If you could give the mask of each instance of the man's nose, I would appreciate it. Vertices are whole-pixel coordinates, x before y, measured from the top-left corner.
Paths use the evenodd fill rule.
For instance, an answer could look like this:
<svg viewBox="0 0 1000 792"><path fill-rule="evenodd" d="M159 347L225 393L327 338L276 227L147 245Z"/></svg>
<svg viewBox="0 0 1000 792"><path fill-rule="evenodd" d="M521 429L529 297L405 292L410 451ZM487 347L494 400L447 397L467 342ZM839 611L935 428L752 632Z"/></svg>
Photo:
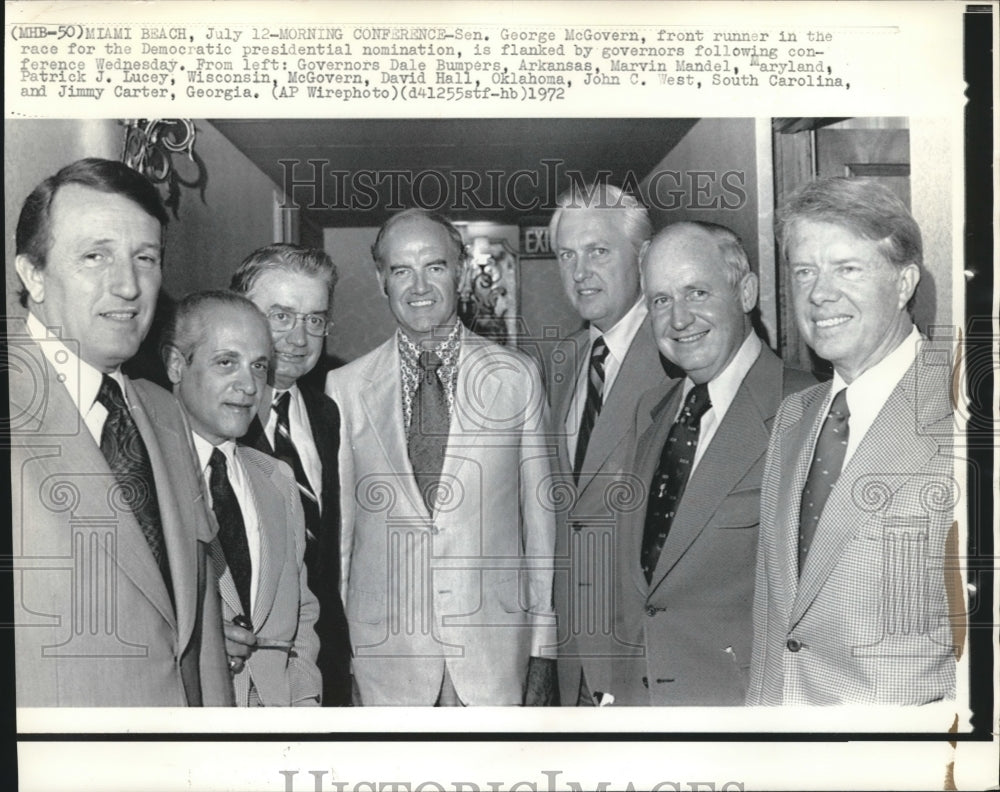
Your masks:
<svg viewBox="0 0 1000 792"><path fill-rule="evenodd" d="M109 272L110 281L109 288L112 294L127 300L135 300L141 292L133 263L127 260L116 260L112 265Z"/></svg>

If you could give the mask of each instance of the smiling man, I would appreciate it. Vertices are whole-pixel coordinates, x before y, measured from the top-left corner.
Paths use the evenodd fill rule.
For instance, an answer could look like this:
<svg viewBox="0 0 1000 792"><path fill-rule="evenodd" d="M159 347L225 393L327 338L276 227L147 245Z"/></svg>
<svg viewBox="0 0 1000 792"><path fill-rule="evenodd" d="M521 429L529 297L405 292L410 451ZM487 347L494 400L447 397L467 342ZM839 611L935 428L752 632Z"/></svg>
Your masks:
<svg viewBox="0 0 1000 792"><path fill-rule="evenodd" d="M466 254L459 231L445 218L419 210L407 210L391 217L379 231L372 250L378 281L398 326L396 333L375 350L328 375L327 392L342 408L341 458L345 604L354 653L353 670L360 705L534 705L550 703L554 690L554 662L541 657L542 647L554 644L555 626L551 603L555 516L538 495L550 475L544 396L538 371L527 356L474 335L458 321L458 286Z"/></svg>
<svg viewBox="0 0 1000 792"><path fill-rule="evenodd" d="M621 492L622 470L637 400L644 391L669 381L653 340L647 308L640 294L638 255L653 230L645 207L633 196L612 185L601 183L587 187L574 187L560 197L548 227L565 294L586 325L553 349L547 369L547 386L559 443L560 475L576 489L573 505L557 527L557 558L568 562L569 574L557 574L555 600L559 623L558 653L560 697L562 705L592 704L607 687L607 676L622 656L634 652L617 633L614 599L610 588L617 551L615 537L609 535L615 521L613 492Z"/></svg>
<svg viewBox="0 0 1000 792"><path fill-rule="evenodd" d="M644 649L643 656L617 663L611 692L618 704L687 705L742 705L746 696L752 639L752 592L758 533L760 483L770 426L783 395L816 382L806 374L786 368L752 330L750 314L757 302L757 282L739 238L729 228L709 223L681 222L660 231L644 249L641 262L642 286L658 348L687 376L642 395L635 414L637 444L632 472L645 484L642 506L623 515L618 526L623 546L617 575L623 619L623 638Z"/></svg>
<svg viewBox="0 0 1000 792"><path fill-rule="evenodd" d="M16 230L16 268L23 285L21 301L28 311L23 331L9 333L9 395L14 554L31 560L23 569L15 559L16 602L15 623L17 706L189 706L232 703L223 645L219 595L206 570L206 550L214 529L199 492L193 449L182 412L168 392L151 383L131 381L120 369L135 353L150 328L162 277L163 236L167 218L156 189L141 175L118 162L87 158L67 166L35 188L24 203Z"/></svg>
<svg viewBox="0 0 1000 792"><path fill-rule="evenodd" d="M306 523L306 565L310 587L321 605L316 629L321 641L318 662L323 678L323 706L345 706L351 704L350 653L347 625L340 593L340 489L338 464L340 421L339 407L316 386L305 380L321 358L328 333L337 271L333 262L324 251L281 242L261 248L247 256L232 277L230 289L249 298L267 317L274 349L274 363L270 384L261 402L261 410L240 442L286 462L295 474Z"/></svg>
<svg viewBox="0 0 1000 792"><path fill-rule="evenodd" d="M252 302L232 293L219 291L191 294L180 302L163 335L162 354L175 394L188 416L208 498L219 527L218 541L212 548L230 653L229 663L237 706L284 706L319 705L321 677L315 664L319 642L314 628L320 607L306 583L304 518L297 489L289 466L251 448L237 446L235 440L245 434L258 409L265 388L272 349L268 323Z"/></svg>
<svg viewBox="0 0 1000 792"><path fill-rule="evenodd" d="M952 452L951 366L945 351L923 354L925 340L914 326L909 310L922 271L921 232L906 206L885 187L863 180L832 178L809 183L779 212L778 235L790 273L796 321L810 348L834 365L833 381L793 395L782 404L775 421L763 481L760 548L754 606L755 633L751 704L920 704L955 696L955 649L949 613L965 613L960 602L949 607L944 558L957 490Z"/></svg>

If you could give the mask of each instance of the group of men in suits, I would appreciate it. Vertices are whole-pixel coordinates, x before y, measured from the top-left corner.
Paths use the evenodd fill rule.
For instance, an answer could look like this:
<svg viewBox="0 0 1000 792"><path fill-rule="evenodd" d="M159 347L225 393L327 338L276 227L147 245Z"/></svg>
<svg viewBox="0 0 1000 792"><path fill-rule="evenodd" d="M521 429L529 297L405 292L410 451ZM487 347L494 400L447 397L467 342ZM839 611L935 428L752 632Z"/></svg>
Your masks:
<svg viewBox="0 0 1000 792"><path fill-rule="evenodd" d="M948 367L929 363L907 312L920 274L920 234L904 205L880 188L850 179L817 181L790 203L779 224L800 329L814 351L834 364L832 384L786 368L752 329L758 284L738 236L722 225L677 222L654 234L646 209L634 198L609 185L572 189L559 199L549 231L567 298L587 326L561 343L541 369L528 355L477 337L458 321L458 291L466 253L459 231L446 218L421 210L400 211L381 226L372 249L375 273L398 329L375 350L327 374L325 395L303 380L321 359L337 272L324 252L278 244L251 253L233 275L230 290L192 294L176 305L160 347L173 394L120 373L149 330L160 284L165 216L155 187L122 164L91 159L67 166L28 196L17 228L17 263L29 314L11 357L13 521L17 557L38 560L15 570L18 705L671 705L871 702L920 704L954 694L954 651L942 561L951 514L951 490Z"/></svg>

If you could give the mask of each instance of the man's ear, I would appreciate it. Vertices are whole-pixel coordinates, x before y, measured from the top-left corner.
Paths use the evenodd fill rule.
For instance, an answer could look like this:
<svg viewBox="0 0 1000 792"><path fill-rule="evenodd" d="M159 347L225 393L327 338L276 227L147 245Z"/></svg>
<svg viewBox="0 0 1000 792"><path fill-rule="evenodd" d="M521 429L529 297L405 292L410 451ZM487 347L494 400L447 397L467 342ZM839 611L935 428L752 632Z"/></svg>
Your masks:
<svg viewBox="0 0 1000 792"><path fill-rule="evenodd" d="M385 273L381 268L376 268L376 277L382 292L388 298L388 291Z"/></svg>
<svg viewBox="0 0 1000 792"><path fill-rule="evenodd" d="M899 308L906 306L914 295L921 276L919 267L913 263L909 263L900 268L898 279Z"/></svg>
<svg viewBox="0 0 1000 792"><path fill-rule="evenodd" d="M744 313L748 313L753 310L757 303L759 286L757 274L750 272L743 276L739 285L739 294L742 308Z"/></svg>
<svg viewBox="0 0 1000 792"><path fill-rule="evenodd" d="M45 291L45 280L42 268L36 267L33 261L26 254L16 255L15 266L16 270L32 301L36 303L43 303Z"/></svg>
<svg viewBox="0 0 1000 792"><path fill-rule="evenodd" d="M176 386L181 382L182 376L187 364L185 357L175 346L171 345L166 348L165 357L165 365L168 377L171 383Z"/></svg>

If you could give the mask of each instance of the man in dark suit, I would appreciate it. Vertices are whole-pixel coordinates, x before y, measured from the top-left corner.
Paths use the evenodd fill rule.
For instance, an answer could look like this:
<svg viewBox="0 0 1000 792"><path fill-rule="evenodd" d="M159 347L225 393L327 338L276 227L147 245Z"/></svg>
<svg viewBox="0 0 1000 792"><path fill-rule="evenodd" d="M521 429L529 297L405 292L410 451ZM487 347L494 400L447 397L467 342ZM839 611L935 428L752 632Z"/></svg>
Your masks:
<svg viewBox="0 0 1000 792"><path fill-rule="evenodd" d="M323 706L346 706L351 703L350 652L347 623L340 595L340 491L338 464L340 417L338 405L321 391L302 381L320 360L328 330L337 273L333 262L324 251L287 244L274 244L257 250L247 256L233 276L230 289L249 298L268 318L275 354L270 390L262 401L261 414L254 419L241 442L287 462L295 473L306 522L307 541L306 556L309 584L320 603L320 617L316 628L321 640L318 664L323 676Z"/></svg>
<svg viewBox="0 0 1000 792"><path fill-rule="evenodd" d="M946 543L957 527L954 511L958 488L954 475L950 350L935 348L915 327L908 311L922 272L921 232L906 206L885 187L864 180L833 178L807 184L779 213L778 234L790 272L796 321L809 347L834 365L834 380L788 397L777 414L767 456L761 499L761 535L754 604L755 629L750 704L921 704L955 696L955 663L961 640L953 636L949 615L965 613L960 579L946 579Z"/></svg>
<svg viewBox="0 0 1000 792"><path fill-rule="evenodd" d="M682 222L667 227L650 241L642 256L642 285L660 352L685 372L684 378L648 392L641 398L636 412L634 473L645 485L641 507L624 514L620 524L623 542L619 575L625 639L644 649L644 657L627 659L617 666L610 692L619 704L688 705L742 705L746 694L752 636L751 604L758 529L760 483L770 426L783 394L815 382L806 374L788 370L752 330L750 315L756 304L758 284L739 239L729 228L709 223Z"/></svg>
<svg viewBox="0 0 1000 792"><path fill-rule="evenodd" d="M653 338L647 309L640 293L638 257L652 230L646 208L634 197L611 185L599 184L589 188L573 189L561 197L548 227L566 295L586 326L554 348L547 368L547 386L558 442L559 478L574 484L575 499L558 524L556 557L562 568L556 573L555 602L559 620L558 665L561 704L594 704L588 685L606 676L622 656L636 651L622 643L617 635L612 583L615 566L615 507L634 508L640 488L624 467L625 439L633 424L636 402L643 392L667 381Z"/></svg>
<svg viewBox="0 0 1000 792"><path fill-rule="evenodd" d="M237 706L315 706L320 703L321 677L315 663L319 643L314 628L320 606L306 583L304 515L291 468L270 456L234 442L247 431L265 391L271 353L270 330L263 315L250 300L223 290L190 294L179 303L166 330L161 352L174 392L189 419L204 485L219 527L218 540L212 547L212 558L217 572Z"/></svg>
<svg viewBox="0 0 1000 792"><path fill-rule="evenodd" d="M219 597L206 553L215 531L198 483L189 429L174 398L160 387L123 376L120 366L135 354L150 326L162 277L163 229L168 220L156 189L140 174L115 161L87 159L74 162L40 184L25 201L16 230L16 268L23 284L21 299L29 312L25 322L9 335L11 446L16 601L15 630L18 706L179 706L232 704L232 693L225 658Z"/></svg>

